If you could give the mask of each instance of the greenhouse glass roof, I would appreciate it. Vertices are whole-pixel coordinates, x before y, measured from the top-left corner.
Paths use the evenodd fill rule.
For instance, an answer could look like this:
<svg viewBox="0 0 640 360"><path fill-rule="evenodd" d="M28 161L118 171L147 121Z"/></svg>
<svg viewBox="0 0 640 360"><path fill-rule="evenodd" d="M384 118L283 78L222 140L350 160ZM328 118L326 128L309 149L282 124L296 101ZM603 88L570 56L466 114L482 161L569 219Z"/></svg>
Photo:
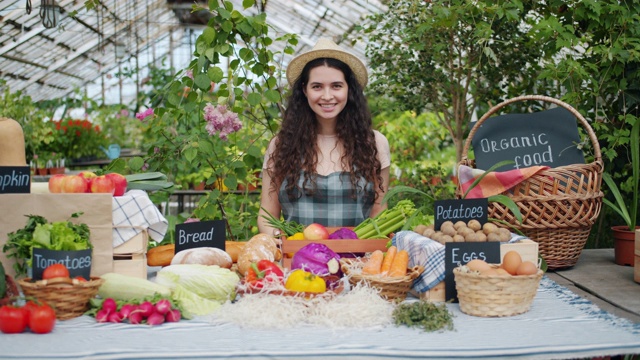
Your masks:
<svg viewBox="0 0 640 360"><path fill-rule="evenodd" d="M110 74L133 69L143 69L150 63L159 64L163 61L175 68L183 66L191 59L192 47L199 31L211 16L208 11L192 11L195 1L159 0L140 0L128 1L106 0L99 1L96 10L86 11L84 1L70 0L18 0L0 0L0 78L7 82L0 89L8 87L12 91L22 91L36 101L65 97L77 90L84 91L90 98L102 98L113 88L122 87L122 83ZM244 10L245 14L266 13L268 22L276 33L296 33L301 40L297 52L307 51L321 37L329 37L339 42L351 36L354 28L366 15L385 10L384 1L374 0L261 0L260 4ZM350 41L342 44L364 59L364 43L360 41L352 46ZM235 8L242 10L242 0L232 0ZM140 81L133 81L133 86L139 86ZM76 17L68 16L77 11ZM206 6L206 1L199 4Z"/></svg>

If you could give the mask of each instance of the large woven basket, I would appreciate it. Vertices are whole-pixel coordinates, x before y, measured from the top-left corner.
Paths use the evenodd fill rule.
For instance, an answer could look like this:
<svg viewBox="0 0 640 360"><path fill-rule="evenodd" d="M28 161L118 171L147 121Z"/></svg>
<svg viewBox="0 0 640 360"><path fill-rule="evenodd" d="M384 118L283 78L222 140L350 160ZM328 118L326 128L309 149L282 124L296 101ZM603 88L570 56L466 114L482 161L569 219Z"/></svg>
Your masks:
<svg viewBox="0 0 640 360"><path fill-rule="evenodd" d="M371 287L378 289L380 292L380 296L390 301L403 301L406 297L412 285L414 280L420 276L424 270L424 267L417 265L412 268L407 269L407 274L402 277L384 277L380 275L363 275L361 271L365 261L355 259L347 258L341 260L341 267L343 272L348 278L350 284L354 286L362 282Z"/></svg>
<svg viewBox="0 0 640 360"><path fill-rule="evenodd" d="M528 311L535 297L541 279L544 271L540 270L534 275L505 276L501 275L482 275L476 272L465 272L463 267L457 267L453 271L460 310L465 314L482 317L501 317L517 315Z"/></svg>
<svg viewBox="0 0 640 360"><path fill-rule="evenodd" d="M83 315L89 308L89 300L97 295L99 287L105 281L98 277L93 277L88 281L81 281L65 278L57 278L32 282L30 278L20 279L18 282L25 296L34 298L40 301L45 302L55 310L57 319L61 320L65 320L77 317Z"/></svg>
<svg viewBox="0 0 640 360"><path fill-rule="evenodd" d="M603 166L600 148L597 138L589 124L579 112L564 102L547 96L527 95L507 100L491 108L473 127L465 142L460 164L475 168L475 161L467 158L467 154L476 131L484 121L503 107L519 101L534 101L549 102L565 108L575 116L587 132L593 146L594 162L557 167L542 171L515 186L502 194L510 197L517 205L524 219L520 224L511 211L502 204L495 202L489 203L488 216L506 222L539 244L539 251L550 269L556 269L570 267L575 265L588 238L592 226L600 214L603 194L601 189ZM455 194L460 198L464 193L459 183Z"/></svg>

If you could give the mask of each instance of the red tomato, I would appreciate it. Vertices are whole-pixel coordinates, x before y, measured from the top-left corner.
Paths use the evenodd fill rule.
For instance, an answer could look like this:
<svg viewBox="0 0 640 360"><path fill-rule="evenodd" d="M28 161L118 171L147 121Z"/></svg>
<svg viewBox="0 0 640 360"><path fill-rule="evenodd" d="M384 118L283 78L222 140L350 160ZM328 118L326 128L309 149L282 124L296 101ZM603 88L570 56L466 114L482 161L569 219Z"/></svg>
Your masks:
<svg viewBox="0 0 640 360"><path fill-rule="evenodd" d="M56 315L54 310L47 304L43 303L43 304L37 306L30 309L29 318L29 326L32 332L39 334L44 334L48 333L52 331L55 325L56 319Z"/></svg>
<svg viewBox="0 0 640 360"><path fill-rule="evenodd" d="M10 334L15 333L20 333L24 331L27 325L27 313L24 309L17 307L9 305L4 306L0 307L0 330L4 333Z"/></svg>
<svg viewBox="0 0 640 360"><path fill-rule="evenodd" d="M70 275L68 269L62 264L55 264L48 266L43 272L42 279L49 279L53 278L64 277L68 278Z"/></svg>
<svg viewBox="0 0 640 360"><path fill-rule="evenodd" d="M28 300L22 308L25 312L25 316L27 321L27 326L30 326L29 322L30 314L32 310L38 307L38 304L35 302L31 300L29 302Z"/></svg>
<svg viewBox="0 0 640 360"><path fill-rule="evenodd" d="M86 280L85 278L81 276L77 276L73 278L77 280L80 282L87 282L87 278Z"/></svg>

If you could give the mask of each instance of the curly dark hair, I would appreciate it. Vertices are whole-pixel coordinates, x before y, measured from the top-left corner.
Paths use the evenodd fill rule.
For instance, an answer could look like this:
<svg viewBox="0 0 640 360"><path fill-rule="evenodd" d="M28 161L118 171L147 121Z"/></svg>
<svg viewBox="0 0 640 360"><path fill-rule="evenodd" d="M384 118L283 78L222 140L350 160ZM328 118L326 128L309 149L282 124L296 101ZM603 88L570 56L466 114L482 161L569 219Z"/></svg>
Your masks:
<svg viewBox="0 0 640 360"><path fill-rule="evenodd" d="M343 169L349 169L350 178L353 188L352 197L356 197L357 192L362 191L357 184L357 180L362 177L367 181L378 185L382 190L381 164L377 156L377 150L371 115L363 90L350 67L341 61L331 58L318 58L307 63L300 76L295 82L288 100L280 130L276 138L276 145L270 159L274 165L270 172L273 190L279 189L283 181L287 181L286 191L290 199L300 198L303 190L297 185L302 169L306 175L303 184L307 194L312 195L317 188L316 181L317 177L316 166L318 161L317 150L317 124L316 115L309 105L303 90L309 79L310 69L323 65L340 70L344 74L348 87L348 100L346 106L338 116L336 131L338 140L343 146L345 151L341 159Z"/></svg>

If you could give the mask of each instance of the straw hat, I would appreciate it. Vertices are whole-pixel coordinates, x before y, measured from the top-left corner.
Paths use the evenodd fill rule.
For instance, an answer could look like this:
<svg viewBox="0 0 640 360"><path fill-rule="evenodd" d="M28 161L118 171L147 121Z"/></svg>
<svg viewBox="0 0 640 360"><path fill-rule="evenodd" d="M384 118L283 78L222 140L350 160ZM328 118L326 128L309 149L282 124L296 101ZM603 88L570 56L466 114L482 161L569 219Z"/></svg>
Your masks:
<svg viewBox="0 0 640 360"><path fill-rule="evenodd" d="M320 38L313 49L292 59L287 68L286 73L289 84L291 87L301 74L303 69L307 63L318 58L333 58L341 61L347 64L354 73L358 82L363 88L367 85L368 79L367 69L363 62L355 56L345 51L331 40L326 38Z"/></svg>

